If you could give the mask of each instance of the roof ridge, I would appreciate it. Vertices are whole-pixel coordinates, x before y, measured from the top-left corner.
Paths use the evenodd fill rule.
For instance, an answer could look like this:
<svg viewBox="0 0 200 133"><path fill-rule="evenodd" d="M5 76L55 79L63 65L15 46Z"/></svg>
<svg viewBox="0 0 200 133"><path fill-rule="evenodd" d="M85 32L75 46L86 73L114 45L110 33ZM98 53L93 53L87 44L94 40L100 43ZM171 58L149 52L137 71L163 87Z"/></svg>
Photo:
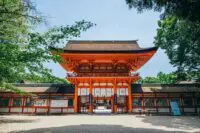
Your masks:
<svg viewBox="0 0 200 133"><path fill-rule="evenodd" d="M96 41L101 42L102 41L102 42L106 41L115 42L119 41L124 42L122 41L126 42L131 41L129 42L134 41L138 41L138 39L134 39L136 40L68 40L69 41L81 41L86 42L84 41L95 42Z"/></svg>

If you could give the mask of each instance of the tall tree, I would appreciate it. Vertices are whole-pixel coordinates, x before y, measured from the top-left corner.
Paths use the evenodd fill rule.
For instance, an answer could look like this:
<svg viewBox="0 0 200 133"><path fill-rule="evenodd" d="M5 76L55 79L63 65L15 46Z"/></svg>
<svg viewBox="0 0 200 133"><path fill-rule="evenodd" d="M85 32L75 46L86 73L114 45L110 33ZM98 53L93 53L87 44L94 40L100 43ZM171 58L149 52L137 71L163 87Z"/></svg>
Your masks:
<svg viewBox="0 0 200 133"><path fill-rule="evenodd" d="M141 76L138 82L139 83L153 83L168 84L173 84L177 82L177 78L175 74L173 73L166 74L161 72L159 72L156 77L149 77L141 78Z"/></svg>
<svg viewBox="0 0 200 133"><path fill-rule="evenodd" d="M179 79L186 80L187 74L192 74L193 72L198 78L198 76L200 69L200 23L188 21L189 20L179 20L177 17L173 16L169 16L163 20L158 21L159 28L157 30L157 35L154 42L156 46L158 46L163 49L164 49L168 56L170 60L170 63L177 67L177 72ZM185 72L187 73L186 75Z"/></svg>
<svg viewBox="0 0 200 133"><path fill-rule="evenodd" d="M0 0L0 88L4 88L13 90L17 90L7 83L17 82L22 79L30 79L35 80L35 77L40 78L45 76L51 79L56 78L56 77L52 75L50 70L44 66L44 62L55 61L60 61L59 55L51 55L49 47L57 47L60 43L69 39L73 37L79 37L82 31L84 31L93 26L93 23L85 21L77 21L74 25L58 26L51 28L45 33L41 33L35 32L34 28L40 23L44 21L44 20L40 13L38 13L33 3L29 0Z"/></svg>
<svg viewBox="0 0 200 133"><path fill-rule="evenodd" d="M191 75L196 78L200 79L200 22L200 0L164 0L166 1L160 0L126 0L126 1L130 8L136 8L140 12L152 9L156 11L162 11L161 18L158 22L157 36L155 38L154 44L159 47L165 50L169 58L172 65L177 68L177 75L179 80L190 80L189 75Z"/></svg>

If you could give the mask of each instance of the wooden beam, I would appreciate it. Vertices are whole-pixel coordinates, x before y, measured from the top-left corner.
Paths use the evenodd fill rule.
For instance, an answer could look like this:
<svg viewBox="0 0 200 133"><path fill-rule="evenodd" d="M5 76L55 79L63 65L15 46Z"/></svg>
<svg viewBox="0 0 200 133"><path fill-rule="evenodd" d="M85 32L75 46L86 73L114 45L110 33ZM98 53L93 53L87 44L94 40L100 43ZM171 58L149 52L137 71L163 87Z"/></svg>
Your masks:
<svg viewBox="0 0 200 133"><path fill-rule="evenodd" d="M131 79L129 79L128 86L128 112L131 113L132 111L132 98L131 85Z"/></svg>
<svg viewBox="0 0 200 133"><path fill-rule="evenodd" d="M114 79L114 87L113 85L114 93L114 108L113 113L117 113L117 100L116 102L117 98L117 81L115 77Z"/></svg>
<svg viewBox="0 0 200 133"><path fill-rule="evenodd" d="M92 98L93 97L92 94L92 79L90 77L90 81L89 94L89 99L90 103L89 104L89 113L92 113L93 111Z"/></svg>
<svg viewBox="0 0 200 133"><path fill-rule="evenodd" d="M78 86L76 80L75 82L75 87L74 100L74 112L77 113L78 113Z"/></svg>

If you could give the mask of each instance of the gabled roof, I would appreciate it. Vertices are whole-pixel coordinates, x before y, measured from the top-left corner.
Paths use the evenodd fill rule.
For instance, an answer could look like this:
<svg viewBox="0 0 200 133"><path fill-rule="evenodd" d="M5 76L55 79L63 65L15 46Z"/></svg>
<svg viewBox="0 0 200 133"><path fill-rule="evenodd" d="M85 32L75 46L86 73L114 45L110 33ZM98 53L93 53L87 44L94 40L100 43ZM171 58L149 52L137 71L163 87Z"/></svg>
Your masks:
<svg viewBox="0 0 200 133"><path fill-rule="evenodd" d="M84 50L89 51L107 51L112 50L112 51L135 50L139 50L141 49L137 43L138 42L134 40L132 41L84 41L72 40L68 42L64 48L64 50L73 50L86 51Z"/></svg>
<svg viewBox="0 0 200 133"><path fill-rule="evenodd" d="M157 47L145 48L140 48L137 42L137 40L115 40L111 41L105 40L70 40L62 50L64 50L64 52L74 53L79 52L83 53L88 52L103 53L107 52L105 53L112 52L110 53L117 52L134 52L136 53L141 52L145 52L155 50L153 51L157 50ZM52 48L55 49L57 48Z"/></svg>

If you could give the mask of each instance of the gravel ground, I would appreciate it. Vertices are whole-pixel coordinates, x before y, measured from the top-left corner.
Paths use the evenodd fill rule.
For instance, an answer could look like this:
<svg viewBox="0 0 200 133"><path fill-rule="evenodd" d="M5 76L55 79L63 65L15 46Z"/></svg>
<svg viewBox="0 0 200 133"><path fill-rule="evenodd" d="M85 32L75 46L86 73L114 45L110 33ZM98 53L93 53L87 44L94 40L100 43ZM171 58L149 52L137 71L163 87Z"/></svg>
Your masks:
<svg viewBox="0 0 200 133"><path fill-rule="evenodd" d="M76 133L80 132L87 133L186 133L184 132L200 133L200 120L198 117L186 116L177 117L171 116L147 116L125 115L66 115L60 116L62 115L54 116L34 116L12 115L0 115L0 133Z"/></svg>

